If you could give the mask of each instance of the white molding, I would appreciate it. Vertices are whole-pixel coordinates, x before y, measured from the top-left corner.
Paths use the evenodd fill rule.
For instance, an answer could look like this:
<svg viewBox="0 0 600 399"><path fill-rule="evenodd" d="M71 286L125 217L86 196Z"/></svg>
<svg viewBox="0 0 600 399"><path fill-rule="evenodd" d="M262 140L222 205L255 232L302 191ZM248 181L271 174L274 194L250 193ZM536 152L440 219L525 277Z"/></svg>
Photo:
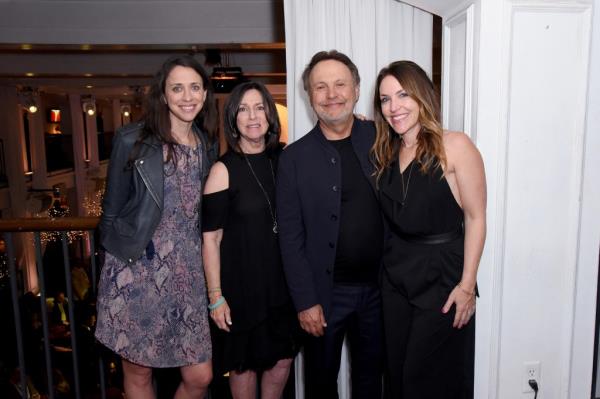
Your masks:
<svg viewBox="0 0 600 399"><path fill-rule="evenodd" d="M505 39L511 30L511 26L506 1L496 4L496 9L492 8L492 12L498 12L500 32L492 38L486 38L499 49L498 76L493 89L498 89L497 109L494 115L498 126L494 136L488 139L483 136L477 142L485 140L488 149L487 158L484 156L486 167L490 172L494 171L494 179L488 178L488 189L493 190L488 205L489 214L494 216L488 218L488 236L486 240L492 249L484 251L484 257L489 254L490 259L486 266L491 268L489 275L490 293L491 298L489 306L490 316L488 350L488 388L486 398L491 399L499 399L502 325L502 308L503 300L505 249L507 189L508 169L508 135L510 72L510 42ZM486 115L477 114L477 124L487 123L479 120ZM487 105L480 102L476 105L480 107ZM478 77L481 83L482 76L480 70ZM485 23L482 16L481 24ZM488 164L494 167L488 169ZM480 83L476 89L480 90ZM482 57L481 50L478 55Z"/></svg>
<svg viewBox="0 0 600 399"><path fill-rule="evenodd" d="M506 235L506 219L508 164L508 133L509 107L508 103L510 82L510 44L505 40L511 28L505 1L501 3L501 12L498 16L501 20L500 24L499 40L496 44L499 48L500 56L499 69L501 75L497 76L499 88L498 98L498 107L496 115L498 126L495 137L491 140L490 153L492 159L486 162L495 166L495 172L493 186L495 193L495 201L487 204L493 211L493 218L488 221L488 225L493 228L493 234L490 238L493 244L491 259L488 265L491 269L489 282L491 299L489 307L491 315L488 346L489 353L488 364L488 384L487 399L499 399L502 325L502 310L503 300L505 249ZM492 155L493 149L497 153Z"/></svg>
<svg viewBox="0 0 600 399"><path fill-rule="evenodd" d="M472 106L473 102L473 68L474 46L474 11L475 5L471 4L466 10L466 14L465 61L465 78L464 76L465 86L464 110L463 121L464 131L475 141L476 137L472 129L472 118L473 110Z"/></svg>
<svg viewBox="0 0 600 399"><path fill-rule="evenodd" d="M474 2L471 0L395 0L403 3L408 4L420 9L436 15L443 16L452 15L459 11L458 10L466 8L470 4Z"/></svg>
<svg viewBox="0 0 600 399"><path fill-rule="evenodd" d="M596 313L598 270L598 260L600 229L597 222L600 218L600 191L597 184L600 179L600 161L596 155L600 147L597 133L600 123L597 112L591 108L594 104L598 106L598 93L594 90L600 80L597 67L600 60L600 36L596 31L591 39L593 19L596 23L600 23L600 13L597 8L593 17L591 6L581 11L585 16L585 24L582 28L582 36L587 33L585 42L588 58L581 75L587 77L584 87L580 89L587 93L585 99L579 108L582 114L583 132L580 155L581 165L579 185L580 205L578 217L579 222L577 234L578 238L578 246L576 252L576 272L573 283L573 308L569 352L570 356L568 382L566 389L570 397L597 396L598 386L595 392L591 392L592 380L598 376L592 374L594 359L597 354L588 350L594 347L595 333L597 328ZM596 40L593 49L591 43Z"/></svg>
<svg viewBox="0 0 600 399"><path fill-rule="evenodd" d="M452 45L452 41L455 40L452 34L453 28L464 23L465 29L465 50L464 97L462 102L463 110L463 130L470 135L472 131L473 78L474 42L474 15L475 5L471 3L463 9L450 16L443 24L442 73L442 111L443 125L446 129L449 124L449 108L451 100L449 97L450 58ZM458 40L463 40L463 38L458 38Z"/></svg>

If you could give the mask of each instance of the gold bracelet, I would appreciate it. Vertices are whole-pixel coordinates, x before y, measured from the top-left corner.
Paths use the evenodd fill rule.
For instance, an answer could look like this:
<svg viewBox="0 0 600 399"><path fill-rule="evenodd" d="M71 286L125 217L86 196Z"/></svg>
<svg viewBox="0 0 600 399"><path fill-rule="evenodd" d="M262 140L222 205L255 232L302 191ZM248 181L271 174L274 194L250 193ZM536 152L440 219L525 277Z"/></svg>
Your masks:
<svg viewBox="0 0 600 399"><path fill-rule="evenodd" d="M221 287L216 287L208 289L208 293L210 294L211 293L222 292Z"/></svg>
<svg viewBox="0 0 600 399"><path fill-rule="evenodd" d="M475 291L471 292L468 291L463 288L462 289L461 282L459 282L456 287L457 287L464 293L471 296L476 296L476 295Z"/></svg>

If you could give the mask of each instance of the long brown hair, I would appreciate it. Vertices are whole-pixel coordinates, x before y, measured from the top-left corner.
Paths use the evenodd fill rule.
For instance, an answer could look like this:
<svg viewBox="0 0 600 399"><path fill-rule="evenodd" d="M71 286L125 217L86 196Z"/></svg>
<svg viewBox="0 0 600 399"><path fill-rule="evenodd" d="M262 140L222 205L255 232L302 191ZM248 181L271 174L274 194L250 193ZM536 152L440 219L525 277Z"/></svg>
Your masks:
<svg viewBox="0 0 600 399"><path fill-rule="evenodd" d="M375 112L375 122L377 131L376 139L371 151L375 166L375 176L378 181L383 173L398 156L402 139L390 126L385 119L382 112L380 96L380 85L383 79L388 76L393 76L407 93L419 106L419 121L421 129L417 137L417 146L415 158L420 165L422 173L429 173L437 168L446 166L446 158L443 143L443 129L441 123L441 117L439 97L434 89L433 84L423 69L411 61L396 61L381 70L377 78L373 103Z"/></svg>
<svg viewBox="0 0 600 399"><path fill-rule="evenodd" d="M208 74L199 62L193 57L189 55L177 55L169 58L164 62L156 74L151 85L145 100L145 106L143 118L144 128L130 156L130 162L137 156L137 151L140 143L150 137L155 137L162 143L166 143L169 147L166 161L171 160L174 154L173 147L176 143L171 131L171 125L168 107L163 100L167 79L172 70L177 66L192 68L199 74L202 80L203 88L207 93L202 109L196 117L194 123L206 134L211 142L216 139L217 131L217 117L216 105L211 82Z"/></svg>

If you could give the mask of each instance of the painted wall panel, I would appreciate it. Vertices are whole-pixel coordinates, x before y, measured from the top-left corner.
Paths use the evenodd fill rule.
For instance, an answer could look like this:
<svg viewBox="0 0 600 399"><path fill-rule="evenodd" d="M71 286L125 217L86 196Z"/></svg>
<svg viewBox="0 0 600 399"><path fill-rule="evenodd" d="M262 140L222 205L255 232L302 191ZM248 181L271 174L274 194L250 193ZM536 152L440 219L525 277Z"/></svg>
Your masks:
<svg viewBox="0 0 600 399"><path fill-rule="evenodd" d="M583 143L587 49L585 14L576 9L551 7L543 8L515 7L512 22L510 64L505 235L499 398L522 398L522 362L536 359L542 362L541 396L545 398L566 398L572 316L574 281L576 270L576 252L578 236L580 182Z"/></svg>

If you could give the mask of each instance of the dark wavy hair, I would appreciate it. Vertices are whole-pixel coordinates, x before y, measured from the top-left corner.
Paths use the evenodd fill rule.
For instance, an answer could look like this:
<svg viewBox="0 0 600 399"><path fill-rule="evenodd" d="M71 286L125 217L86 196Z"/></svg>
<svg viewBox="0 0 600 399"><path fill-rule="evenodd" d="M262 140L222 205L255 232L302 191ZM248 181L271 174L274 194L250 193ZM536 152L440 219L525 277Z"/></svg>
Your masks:
<svg viewBox="0 0 600 399"><path fill-rule="evenodd" d="M202 109L196 117L195 123L208 137L211 142L217 138L217 123L218 119L213 91L209 76L200 63L193 57L189 55L177 55L169 58L165 61L155 75L145 100L144 115L143 114L144 127L142 134L138 140L138 143L150 137L155 137L161 142L170 145L166 162L173 158L173 145L178 144L172 136L169 109L164 100L167 79L172 70L177 66L192 68L199 74L202 80L203 87L207 93Z"/></svg>
<svg viewBox="0 0 600 399"><path fill-rule="evenodd" d="M371 152L376 168L375 175L378 180L389 165L397 158L402 140L399 135L395 133L383 116L380 95L380 86L383 79L388 76L394 77L406 92L419 106L419 121L421 128L417 137L417 146L415 158L420 165L423 173L431 172L439 167L445 166L446 159L443 141L443 129L441 123L441 113L439 97L435 90L432 82L422 68L412 61L396 61L383 68L377 77L373 102L375 113L375 122L377 130L376 139Z"/></svg>
<svg viewBox="0 0 600 399"><path fill-rule="evenodd" d="M240 132L237 125L237 118L240 104L245 93L251 90L256 90L261 94L265 111L267 121L269 125L265 140L265 150L269 153L279 148L279 141L281 133L281 127L274 100L269 92L264 85L258 82L249 81L240 84L234 88L227 100L224 107L224 134L229 148L236 152L241 153L241 149L239 145L240 137Z"/></svg>

